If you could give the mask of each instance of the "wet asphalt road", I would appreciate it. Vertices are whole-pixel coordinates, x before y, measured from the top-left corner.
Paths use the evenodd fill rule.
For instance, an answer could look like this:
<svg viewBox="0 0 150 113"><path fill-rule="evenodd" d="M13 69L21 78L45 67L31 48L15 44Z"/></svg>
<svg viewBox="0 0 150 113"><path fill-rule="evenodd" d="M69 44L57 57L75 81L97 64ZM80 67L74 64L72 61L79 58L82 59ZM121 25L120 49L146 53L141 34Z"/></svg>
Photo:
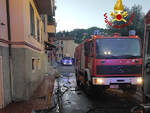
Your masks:
<svg viewBox="0 0 150 113"><path fill-rule="evenodd" d="M94 97L89 97L85 94L83 90L79 89L76 85L76 81L74 71L74 67L72 66L64 66L58 65L57 68L60 74L59 83L62 94L60 104L61 102L61 108L60 112L65 113L139 113L137 112L132 112L132 111L134 107L139 105L140 103L141 102L133 98L130 98L130 96L125 96L120 93L120 91L108 91L103 95L97 94L96 93ZM53 90L56 90L57 86L57 80L55 83L55 89Z"/></svg>

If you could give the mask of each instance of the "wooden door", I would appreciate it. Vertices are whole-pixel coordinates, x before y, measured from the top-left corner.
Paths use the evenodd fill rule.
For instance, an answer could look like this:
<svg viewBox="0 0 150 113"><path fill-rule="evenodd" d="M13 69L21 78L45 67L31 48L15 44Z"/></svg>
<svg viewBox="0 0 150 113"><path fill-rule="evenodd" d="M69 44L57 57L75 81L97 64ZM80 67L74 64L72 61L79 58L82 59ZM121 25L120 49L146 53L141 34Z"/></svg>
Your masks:
<svg viewBox="0 0 150 113"><path fill-rule="evenodd" d="M0 55L0 108L3 108L4 106L4 101L3 88L3 77L2 64L2 57Z"/></svg>

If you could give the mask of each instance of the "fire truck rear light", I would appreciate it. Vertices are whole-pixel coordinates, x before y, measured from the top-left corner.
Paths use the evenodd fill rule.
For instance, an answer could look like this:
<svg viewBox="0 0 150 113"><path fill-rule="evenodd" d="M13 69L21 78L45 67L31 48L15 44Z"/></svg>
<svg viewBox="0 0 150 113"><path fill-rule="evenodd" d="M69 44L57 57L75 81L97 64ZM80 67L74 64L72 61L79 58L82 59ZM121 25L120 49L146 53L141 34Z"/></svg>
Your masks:
<svg viewBox="0 0 150 113"><path fill-rule="evenodd" d="M105 81L101 78L94 78L93 82L95 83L93 84L102 85L104 82Z"/></svg>
<svg viewBox="0 0 150 113"><path fill-rule="evenodd" d="M140 85L144 84L143 83L143 79L144 78L141 77L137 78L137 83Z"/></svg>

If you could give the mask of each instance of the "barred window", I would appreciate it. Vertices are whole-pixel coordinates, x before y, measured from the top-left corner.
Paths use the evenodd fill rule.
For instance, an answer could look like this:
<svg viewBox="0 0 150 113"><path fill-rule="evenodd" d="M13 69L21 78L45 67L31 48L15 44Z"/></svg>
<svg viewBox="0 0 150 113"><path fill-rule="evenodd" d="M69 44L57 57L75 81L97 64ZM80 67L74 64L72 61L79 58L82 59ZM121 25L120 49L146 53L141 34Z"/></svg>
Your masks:
<svg viewBox="0 0 150 113"><path fill-rule="evenodd" d="M36 64L35 59L32 59L32 70L35 70Z"/></svg>

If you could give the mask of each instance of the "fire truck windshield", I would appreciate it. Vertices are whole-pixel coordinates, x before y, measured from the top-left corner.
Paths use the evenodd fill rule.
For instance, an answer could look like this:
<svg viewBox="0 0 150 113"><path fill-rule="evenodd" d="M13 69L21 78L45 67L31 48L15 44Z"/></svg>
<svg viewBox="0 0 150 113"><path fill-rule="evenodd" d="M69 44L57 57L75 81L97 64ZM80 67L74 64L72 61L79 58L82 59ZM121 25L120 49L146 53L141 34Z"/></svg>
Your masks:
<svg viewBox="0 0 150 113"><path fill-rule="evenodd" d="M141 50L140 43L139 39L127 38L116 38L110 39L112 38L108 38L104 39L96 39L96 54L95 52L96 58L107 58L112 59L110 58L114 59L127 58L137 58L141 57Z"/></svg>

